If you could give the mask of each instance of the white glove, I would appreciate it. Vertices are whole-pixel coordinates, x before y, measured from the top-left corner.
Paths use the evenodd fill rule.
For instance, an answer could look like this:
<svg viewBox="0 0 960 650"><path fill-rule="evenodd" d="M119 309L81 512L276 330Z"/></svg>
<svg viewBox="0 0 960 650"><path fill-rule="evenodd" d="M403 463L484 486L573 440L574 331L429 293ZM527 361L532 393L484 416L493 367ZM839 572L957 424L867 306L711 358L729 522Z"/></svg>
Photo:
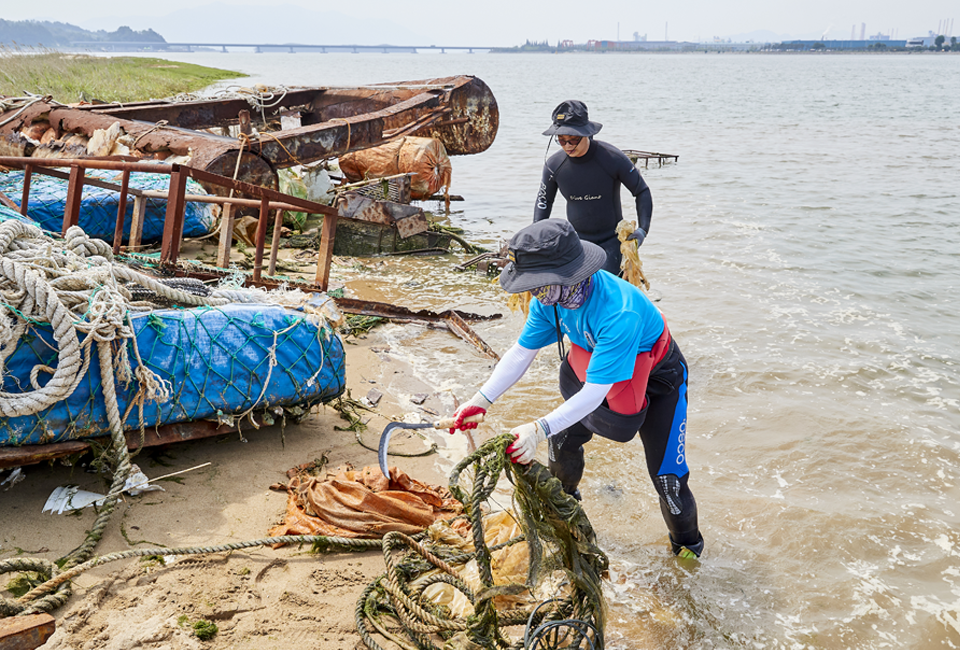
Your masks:
<svg viewBox="0 0 960 650"><path fill-rule="evenodd" d="M492 403L488 400L478 391L469 401L461 405L455 412L452 417L454 421L454 426L448 430L450 434L454 434L456 430L465 430L472 429L477 427L477 423L464 423L463 420L468 417L475 415L484 415L488 409L492 406Z"/></svg>
<svg viewBox="0 0 960 650"><path fill-rule="evenodd" d="M507 447L506 451L511 457L513 463L528 464L533 461L536 451L538 445L545 440L547 436L545 431L539 422L530 422L514 428L510 431L515 437L514 443Z"/></svg>

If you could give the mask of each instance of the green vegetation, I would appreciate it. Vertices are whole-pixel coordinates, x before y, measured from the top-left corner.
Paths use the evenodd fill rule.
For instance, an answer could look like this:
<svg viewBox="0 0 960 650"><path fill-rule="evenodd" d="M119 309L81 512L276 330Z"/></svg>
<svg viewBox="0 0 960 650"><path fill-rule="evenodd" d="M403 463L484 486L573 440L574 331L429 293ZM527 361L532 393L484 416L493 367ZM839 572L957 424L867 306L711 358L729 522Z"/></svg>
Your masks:
<svg viewBox="0 0 960 650"><path fill-rule="evenodd" d="M0 45L0 95L22 96L24 91L42 95L51 95L54 100L64 103L74 103L80 101L127 102L168 97L181 93L199 90L219 80L246 76L241 73L162 59L133 57L100 57L70 54L48 50L25 50Z"/></svg>
<svg viewBox="0 0 960 650"><path fill-rule="evenodd" d="M215 623L201 619L192 624L193 631L195 636L202 641L211 640L218 632L218 627Z"/></svg>
<svg viewBox="0 0 960 650"><path fill-rule="evenodd" d="M212 639L218 632L218 627L215 623L202 619L190 623L189 616L184 613L178 617L177 622L178 626L183 627L187 626L191 627L195 636L202 641L206 641Z"/></svg>

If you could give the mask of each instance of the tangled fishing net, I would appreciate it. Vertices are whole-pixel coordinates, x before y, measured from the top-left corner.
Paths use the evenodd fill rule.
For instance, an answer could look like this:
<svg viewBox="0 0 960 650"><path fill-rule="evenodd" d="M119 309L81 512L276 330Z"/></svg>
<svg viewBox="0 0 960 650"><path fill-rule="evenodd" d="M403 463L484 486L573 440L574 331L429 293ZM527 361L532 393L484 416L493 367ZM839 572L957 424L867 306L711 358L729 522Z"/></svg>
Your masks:
<svg viewBox="0 0 960 650"><path fill-rule="evenodd" d="M124 429L138 426L143 436L146 403L155 403L159 416L191 419L183 404L184 394L208 391L209 376L192 377L177 365L179 382L160 375L143 359L155 350L141 351L138 334L148 330L154 341L174 341L170 348L173 358L183 359L182 332L165 331L168 325L154 311L160 305L201 308L190 321L197 328L188 334L196 336L204 315L226 307L227 303L262 301L284 304L303 303L303 293L250 291L229 287L213 289L190 279L156 279L115 261L109 244L89 237L78 227L70 228L63 239L50 237L35 225L16 219L0 221L0 429L8 443L17 443L16 435L27 435L23 442L43 441L53 419L59 436L110 435L107 461L115 468L110 490L84 543L56 562L18 558L0 562L0 572L31 571L48 580L88 559L99 541L132 469ZM243 413L231 412L238 419L252 414L254 405L263 404L269 383L288 370L287 359L277 357L280 344L300 328L309 333L304 347L293 346L293 367L299 362L326 368L324 352L335 338L326 327L306 326L306 320L325 318L318 312L297 317L278 309L280 327L271 331L253 312L250 325L258 334L246 341L257 346L259 366L247 368ZM63 581L42 597L15 605L0 603L0 615L47 611L62 604L69 596L69 582ZM318 371L297 375L304 394L317 396ZM238 350L232 350L228 376L219 377L225 384L239 381ZM211 392L205 401L198 399L191 409L208 409L219 396ZM192 312L188 310L169 310L172 322ZM97 411L103 413L107 431L99 430ZM71 399L80 407L62 410ZM209 368L216 369L217 363L208 359ZM50 414L63 413L60 421ZM333 389L342 392L342 382Z"/></svg>
<svg viewBox="0 0 960 650"><path fill-rule="evenodd" d="M545 467L535 462L527 466L510 463L504 450L514 439L508 434L492 438L458 464L451 473L449 487L455 498L463 504L468 525L459 527L442 521L430 527L423 542L398 532L389 533L382 538L386 573L369 585L356 605L356 622L363 641L370 650L383 650L374 633L404 648L458 650L559 647L601 649L606 615L600 580L609 563L597 545L595 533L578 501L564 492L560 484ZM502 474L513 484L516 515L505 511L489 516L490 499ZM507 634L514 627L516 635Z"/></svg>

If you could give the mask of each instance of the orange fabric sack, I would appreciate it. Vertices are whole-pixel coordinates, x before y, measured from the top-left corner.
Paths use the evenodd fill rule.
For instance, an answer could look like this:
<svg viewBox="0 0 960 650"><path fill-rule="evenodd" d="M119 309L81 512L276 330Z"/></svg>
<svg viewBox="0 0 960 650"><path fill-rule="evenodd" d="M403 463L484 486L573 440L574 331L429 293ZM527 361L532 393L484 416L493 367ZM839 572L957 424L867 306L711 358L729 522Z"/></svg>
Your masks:
<svg viewBox="0 0 960 650"><path fill-rule="evenodd" d="M385 478L375 464L358 471L348 466L339 469L337 474L322 479L306 475L294 476L286 487L288 493L287 512L283 522L269 531L269 536L296 535L319 535L356 538L378 538L391 531L413 534L420 532L439 519L448 519L462 513L462 505L452 497L446 488L421 483L395 468L390 468L391 478Z"/></svg>
<svg viewBox="0 0 960 650"><path fill-rule="evenodd" d="M423 200L438 193L444 186L448 191L451 182L452 166L444 145L438 140L431 138L405 136L379 146L345 154L339 158L340 169L349 181L353 182L411 172L415 173L411 180L411 198L415 200Z"/></svg>

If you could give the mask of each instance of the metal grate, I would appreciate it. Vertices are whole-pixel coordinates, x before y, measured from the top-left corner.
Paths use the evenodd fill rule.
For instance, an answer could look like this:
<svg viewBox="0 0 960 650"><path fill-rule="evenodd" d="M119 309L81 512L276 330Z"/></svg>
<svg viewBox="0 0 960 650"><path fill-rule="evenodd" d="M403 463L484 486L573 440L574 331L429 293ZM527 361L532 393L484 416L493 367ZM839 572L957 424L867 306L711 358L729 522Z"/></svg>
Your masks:
<svg viewBox="0 0 960 650"><path fill-rule="evenodd" d="M367 180L335 188L338 194L347 191L353 191L372 199L380 201L390 201L398 203L409 204L411 200L411 173L387 177Z"/></svg>

